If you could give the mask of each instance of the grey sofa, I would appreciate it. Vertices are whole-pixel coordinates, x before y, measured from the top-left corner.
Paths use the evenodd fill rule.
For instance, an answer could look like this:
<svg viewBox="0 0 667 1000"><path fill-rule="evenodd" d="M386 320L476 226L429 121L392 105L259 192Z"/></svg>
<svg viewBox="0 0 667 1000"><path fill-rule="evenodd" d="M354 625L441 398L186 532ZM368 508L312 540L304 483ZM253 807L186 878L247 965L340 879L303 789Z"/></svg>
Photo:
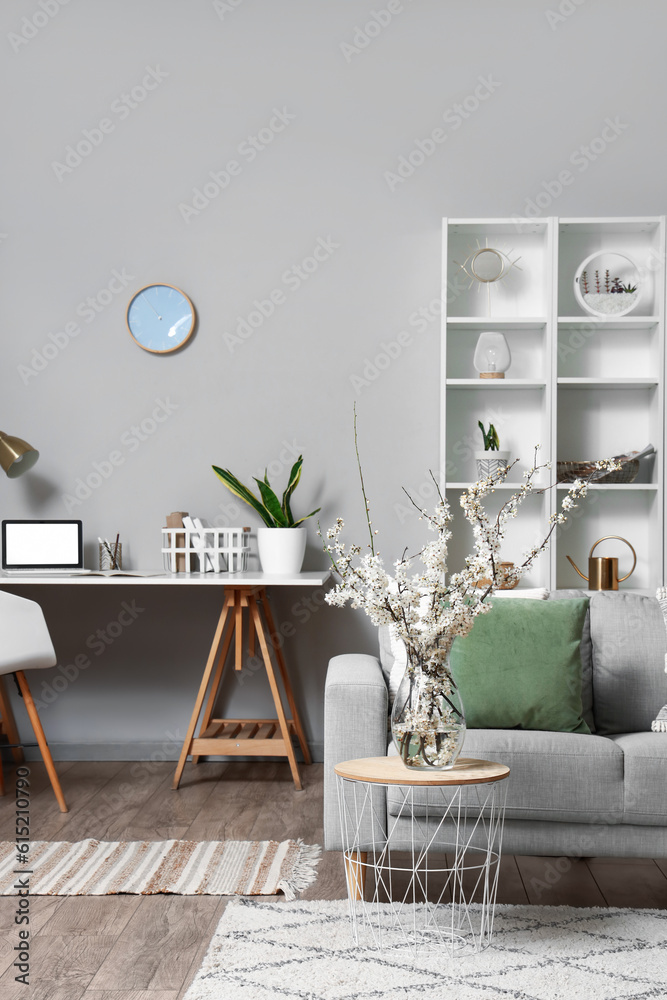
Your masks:
<svg viewBox="0 0 667 1000"><path fill-rule="evenodd" d="M584 714L593 735L517 730L468 730L461 755L503 762L511 767L503 847L507 853L564 856L667 857L667 733L651 733L651 722L667 700L666 633L660 606L654 598L620 592L600 592L592 595L581 644ZM342 849L334 768L337 761L395 753L388 734L387 648L381 651L385 673L378 657L359 654L340 655L330 660L325 688L325 755L324 816L325 846L329 851ZM396 797L376 790L379 817L391 831L391 843L401 848L403 819L396 820ZM582 591L557 591L549 599L586 596Z"/></svg>

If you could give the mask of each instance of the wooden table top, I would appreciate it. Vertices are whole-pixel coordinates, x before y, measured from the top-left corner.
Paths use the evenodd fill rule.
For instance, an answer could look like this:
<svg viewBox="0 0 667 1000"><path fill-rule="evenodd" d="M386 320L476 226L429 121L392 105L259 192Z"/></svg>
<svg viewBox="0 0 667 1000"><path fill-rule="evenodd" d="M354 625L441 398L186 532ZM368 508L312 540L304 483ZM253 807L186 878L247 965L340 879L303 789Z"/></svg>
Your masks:
<svg viewBox="0 0 667 1000"><path fill-rule="evenodd" d="M443 770L434 770L430 771L407 767L398 756L357 759L339 763L334 768L336 774L343 778L362 782L393 785L437 786L477 784L499 781L507 778L511 770L505 764L472 758L459 758L451 769Z"/></svg>

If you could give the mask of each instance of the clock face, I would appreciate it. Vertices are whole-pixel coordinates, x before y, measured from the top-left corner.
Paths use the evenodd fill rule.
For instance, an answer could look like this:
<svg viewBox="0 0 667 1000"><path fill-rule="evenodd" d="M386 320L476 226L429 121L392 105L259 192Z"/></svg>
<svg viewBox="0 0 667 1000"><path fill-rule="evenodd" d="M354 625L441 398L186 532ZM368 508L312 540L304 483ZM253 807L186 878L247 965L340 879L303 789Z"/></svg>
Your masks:
<svg viewBox="0 0 667 1000"><path fill-rule="evenodd" d="M130 302L127 312L127 325L132 336L139 346L152 353L167 353L177 350L187 341L193 332L195 321L195 312L192 303L184 293L173 286L162 284L148 285L136 293Z"/></svg>

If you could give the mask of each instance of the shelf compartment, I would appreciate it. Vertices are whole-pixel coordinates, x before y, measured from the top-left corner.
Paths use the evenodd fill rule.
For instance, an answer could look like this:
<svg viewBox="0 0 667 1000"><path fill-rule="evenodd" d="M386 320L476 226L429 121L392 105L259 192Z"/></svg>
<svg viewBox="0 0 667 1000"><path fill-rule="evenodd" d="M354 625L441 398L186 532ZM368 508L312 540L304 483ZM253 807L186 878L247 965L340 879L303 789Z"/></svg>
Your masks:
<svg viewBox="0 0 667 1000"><path fill-rule="evenodd" d="M508 523L506 536L502 544L501 557L502 561L512 561L517 565L523 561L524 553L536 538L542 539L548 531L548 502L545 495L531 495L521 505L519 516ZM474 544L472 529L466 520L458 502L458 490L450 484L447 488L447 493L454 518L452 524L452 536L448 548L449 572L455 572L464 568L465 557L473 552ZM549 560L547 552L535 561L530 573L523 578L522 585L528 587L549 587ZM483 503L490 517L494 517L507 497L499 492L485 498Z"/></svg>
<svg viewBox="0 0 667 1000"><path fill-rule="evenodd" d="M581 392L582 385L559 384L557 396L557 459L564 461L592 461L643 449L650 441L660 451L663 439L662 418L662 394L655 385L625 385L621 388L593 383L587 386L587 392ZM639 483L646 484L653 481L659 470L658 454L640 461Z"/></svg>
<svg viewBox="0 0 667 1000"><path fill-rule="evenodd" d="M447 225L444 246L443 274L446 293L447 313L463 318L468 317L492 330L498 321L519 319L545 323L551 302L550 283L552 248L551 228L547 220L450 220ZM470 277L460 268L477 249L495 248L516 264L504 277L494 283L481 283Z"/></svg>
<svg viewBox="0 0 667 1000"><path fill-rule="evenodd" d="M657 383L662 365L661 326L655 323L628 326L604 322L593 324L582 323L558 325L557 370L559 382L564 378L583 378L609 380L645 378Z"/></svg>
<svg viewBox="0 0 667 1000"><path fill-rule="evenodd" d="M585 498L565 525L561 526L557 533L556 580L557 588L587 587L566 559L568 553L583 572L587 573L589 551L596 541L606 535L621 535L633 545L637 554L637 568L626 583L620 585L620 589L649 589L655 592L655 588L662 583L662 547L659 543L662 531L662 518L660 497L657 491L637 491L633 493L608 490L599 490L591 493ZM624 576L632 564L632 556L628 548L621 541L611 540L602 543L596 550L596 555L617 555L619 559L619 574Z"/></svg>
<svg viewBox="0 0 667 1000"><path fill-rule="evenodd" d="M597 252L616 252L629 257L640 271L643 286L641 296L635 310L621 319L648 320L661 311L664 291L662 286L663 256L663 232L661 219L653 217L640 219L560 220L558 242L558 314L569 317L581 316L581 321L588 321L576 301L574 293L574 280L577 269L584 259Z"/></svg>
<svg viewBox="0 0 667 1000"><path fill-rule="evenodd" d="M512 360L505 379L496 381L509 381L526 380L542 382L548 368L547 361L546 330L545 326L521 324L514 322L506 324L492 324L502 331L507 341ZM448 377L456 380L467 379L471 381L492 381L479 379L474 364L474 356L479 336L482 331L490 328L490 323L476 323L449 325L447 330L446 365Z"/></svg>
<svg viewBox="0 0 667 1000"><path fill-rule="evenodd" d="M486 380L475 380L473 392L470 386L447 386L446 394L446 475L448 480L463 482L477 479L475 453L483 449L482 437L478 427L479 419L486 425L493 423L499 435L501 450L508 450L512 459L519 457L520 461L510 475L512 483L522 483L522 471L532 464L535 444L542 444L541 458L546 461L549 450L550 426L544 403L545 389L543 385L538 388L512 385L499 391Z"/></svg>

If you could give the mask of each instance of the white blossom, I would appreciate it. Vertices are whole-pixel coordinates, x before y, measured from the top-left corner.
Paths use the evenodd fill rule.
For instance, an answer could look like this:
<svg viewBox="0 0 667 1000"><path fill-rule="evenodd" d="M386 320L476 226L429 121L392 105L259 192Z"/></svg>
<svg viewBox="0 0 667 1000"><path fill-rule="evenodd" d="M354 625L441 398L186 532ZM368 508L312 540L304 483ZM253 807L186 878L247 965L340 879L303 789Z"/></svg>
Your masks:
<svg viewBox="0 0 667 1000"><path fill-rule="evenodd" d="M489 517L482 502L507 475L515 463L471 485L461 494L460 505L473 533L474 548L459 571L448 573L448 543L452 536L450 528L453 517L447 500L441 495L432 513L415 506L419 514L436 537L425 544L417 557L422 568L415 567L413 558L404 557L393 562L393 576L388 573L379 554L371 552L361 555L361 545L346 547L340 536L345 523L340 517L327 532L324 544L339 582L324 598L330 605L341 607L348 603L354 608L361 608L376 625L388 625L405 644L408 656L408 672L432 683L425 690L433 696L452 691L448 660L454 638L469 635L477 616L490 610L487 600L502 583L516 585L529 570L535 560L547 546L553 531L567 520L567 515L586 495L589 480L576 479L564 496L560 511L549 518L549 526L543 541L526 552L521 563L500 576L501 549L508 522L515 518L524 499L536 491L535 479L551 465L537 462L537 445L532 466L523 473L523 480L503 503L495 517ZM424 737L427 746L433 747L438 724L431 707L416 717L408 712L403 719L403 726ZM609 470L621 467L611 459L596 463L596 468ZM367 506L367 522L371 529L370 514ZM481 579L491 581L480 587Z"/></svg>

